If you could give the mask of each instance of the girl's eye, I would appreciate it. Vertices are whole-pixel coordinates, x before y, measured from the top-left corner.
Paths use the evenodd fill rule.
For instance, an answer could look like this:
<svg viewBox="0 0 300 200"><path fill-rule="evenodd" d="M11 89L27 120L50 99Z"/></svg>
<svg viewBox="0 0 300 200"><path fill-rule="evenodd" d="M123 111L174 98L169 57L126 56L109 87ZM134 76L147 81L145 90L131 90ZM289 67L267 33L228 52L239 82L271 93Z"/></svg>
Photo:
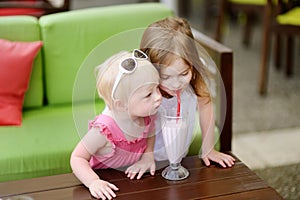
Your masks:
<svg viewBox="0 0 300 200"><path fill-rule="evenodd" d="M163 76L165 75L159 77L163 80L165 80L169 78L169 76Z"/></svg>
<svg viewBox="0 0 300 200"><path fill-rule="evenodd" d="M144 97L146 98L150 97L152 93L151 92L149 93Z"/></svg>
<svg viewBox="0 0 300 200"><path fill-rule="evenodd" d="M189 71L185 71L187 72L183 72L181 75L181 76L185 76L189 74Z"/></svg>

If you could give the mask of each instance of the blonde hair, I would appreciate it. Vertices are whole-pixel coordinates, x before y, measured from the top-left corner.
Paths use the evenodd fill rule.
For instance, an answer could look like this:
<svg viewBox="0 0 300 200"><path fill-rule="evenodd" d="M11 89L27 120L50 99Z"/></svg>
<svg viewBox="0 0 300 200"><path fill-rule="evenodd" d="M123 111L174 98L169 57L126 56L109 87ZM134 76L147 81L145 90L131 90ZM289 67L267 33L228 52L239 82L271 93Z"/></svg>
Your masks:
<svg viewBox="0 0 300 200"><path fill-rule="evenodd" d="M134 91L145 84L158 82L159 78L158 72L151 62L147 60L136 59L137 64L137 68L133 73L129 74L122 74L122 77L115 91L114 96L117 99L127 102ZM119 65L124 59L132 57L132 52L122 51L114 55L109 58L100 65L95 68L96 78L96 86L98 93L99 97L103 99L108 107L111 109L113 108L112 90L116 80L119 70Z"/></svg>
<svg viewBox="0 0 300 200"><path fill-rule="evenodd" d="M179 58L183 59L190 68L192 72L192 78L190 84L193 89L198 97L208 98L208 102L211 101L209 91L204 79L208 76L206 68L199 58L198 52L190 26L186 20L182 18L176 17L167 17L148 26L146 30L144 31L140 45L140 49L146 53L149 57L152 63L160 70L160 64L166 65L170 65L174 59Z"/></svg>

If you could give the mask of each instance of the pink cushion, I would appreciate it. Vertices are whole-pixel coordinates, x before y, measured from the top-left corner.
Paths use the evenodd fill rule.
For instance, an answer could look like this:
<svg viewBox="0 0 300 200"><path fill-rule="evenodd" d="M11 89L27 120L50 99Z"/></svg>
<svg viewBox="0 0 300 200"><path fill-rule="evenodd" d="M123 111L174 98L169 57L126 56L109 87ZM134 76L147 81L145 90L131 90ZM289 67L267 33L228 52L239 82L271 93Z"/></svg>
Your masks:
<svg viewBox="0 0 300 200"><path fill-rule="evenodd" d="M42 46L42 42L38 41L34 42L12 42L4 39L0 39L0 105L0 126L7 125L21 125L22 119L22 109L24 97L25 93L28 88L31 73L33 64L35 57Z"/></svg>
<svg viewBox="0 0 300 200"><path fill-rule="evenodd" d="M29 8L15 7L11 7L13 8L8 7L0 8L0 16L6 16L23 15L30 15L38 17L43 16L41 15L45 14L45 10L44 9L36 8L32 8L28 7ZM25 2L27 6L30 6L31 3L33 7L35 3L36 5L36 0L13 0L15 1L19 1L20 3Z"/></svg>
<svg viewBox="0 0 300 200"><path fill-rule="evenodd" d="M42 16L45 12L45 10L36 8L0 8L0 16L6 16L23 15L29 15L38 17Z"/></svg>

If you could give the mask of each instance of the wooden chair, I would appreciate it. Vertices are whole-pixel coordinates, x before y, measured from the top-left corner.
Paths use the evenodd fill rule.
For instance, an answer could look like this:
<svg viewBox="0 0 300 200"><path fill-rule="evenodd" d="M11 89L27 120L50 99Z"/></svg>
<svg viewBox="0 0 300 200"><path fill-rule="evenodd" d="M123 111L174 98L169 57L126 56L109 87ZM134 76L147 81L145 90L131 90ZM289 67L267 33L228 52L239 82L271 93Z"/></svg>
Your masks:
<svg viewBox="0 0 300 200"><path fill-rule="evenodd" d="M261 95L265 95L267 91L268 71L268 64L270 48L270 42L273 35L276 36L274 53L275 63L278 69L281 62L281 45L282 39L286 39L286 73L288 77L292 74L293 56L293 52L294 36L300 35L300 7L295 6L295 0L278 0L278 4L274 4L273 0L268 0L267 6L265 7L264 14L264 25L262 45L260 73L259 86L259 92Z"/></svg>
<svg viewBox="0 0 300 200"><path fill-rule="evenodd" d="M225 91L219 91L220 100L218 100L220 103L219 108L217 108L219 115L216 120L218 127L223 119L225 119L221 132L220 139L220 150L223 152L232 151L232 115L233 109L232 105L233 101L233 54L232 50L209 37L200 32L193 28L193 34L196 42L203 46L214 61L220 73L222 80L218 80L223 82Z"/></svg>
<svg viewBox="0 0 300 200"><path fill-rule="evenodd" d="M34 16L39 18L43 15L60 12L64 11L68 11L70 8L70 0L62 0L62 5L56 6L51 3L51 1L47 0L17 0L13 1L9 0L0 0L0 16L22 15L29 15Z"/></svg>
<svg viewBox="0 0 300 200"><path fill-rule="evenodd" d="M215 39L220 42L222 41L222 36L225 19L226 15L230 13L236 13L241 12L245 14L246 16L246 21L243 36L243 43L245 46L249 46L253 30L252 31L253 27L256 17L261 15L263 13L265 4L266 6L266 0L220 0L219 4L219 11L217 19L217 25L215 35ZM209 0L204 0L207 1Z"/></svg>

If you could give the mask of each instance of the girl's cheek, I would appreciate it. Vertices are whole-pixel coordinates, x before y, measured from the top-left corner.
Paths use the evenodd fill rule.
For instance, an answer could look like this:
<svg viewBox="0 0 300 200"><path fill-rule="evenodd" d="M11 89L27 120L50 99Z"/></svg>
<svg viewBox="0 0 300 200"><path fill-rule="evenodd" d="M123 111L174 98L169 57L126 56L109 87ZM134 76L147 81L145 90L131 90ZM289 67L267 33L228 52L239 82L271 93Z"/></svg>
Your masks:
<svg viewBox="0 0 300 200"><path fill-rule="evenodd" d="M166 85L162 84L161 83L159 87L161 87L159 88L165 91L168 91L168 87Z"/></svg>
<svg viewBox="0 0 300 200"><path fill-rule="evenodd" d="M163 89L168 89L170 85L169 86L168 81L164 80L165 81L161 81L160 84L160 88Z"/></svg>

